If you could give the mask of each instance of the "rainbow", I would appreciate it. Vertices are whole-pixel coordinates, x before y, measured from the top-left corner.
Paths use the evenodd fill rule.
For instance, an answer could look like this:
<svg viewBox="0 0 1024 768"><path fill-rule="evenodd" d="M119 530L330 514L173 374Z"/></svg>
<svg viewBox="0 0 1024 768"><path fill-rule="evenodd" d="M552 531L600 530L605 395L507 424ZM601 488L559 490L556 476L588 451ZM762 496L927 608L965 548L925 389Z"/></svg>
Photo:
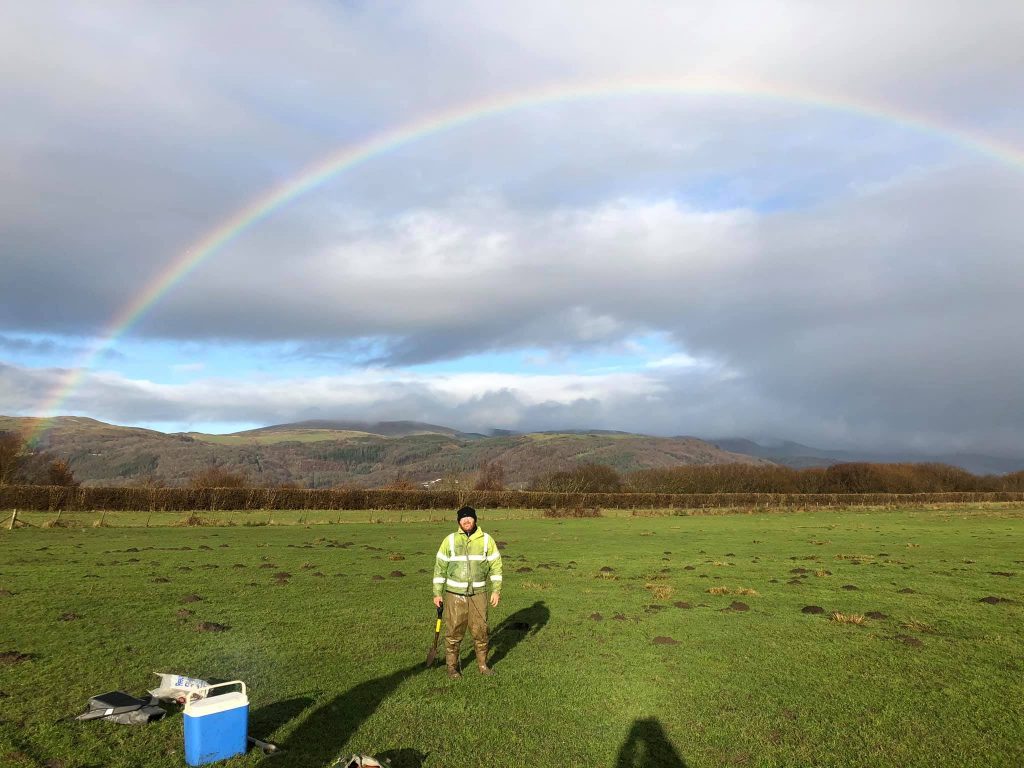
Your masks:
<svg viewBox="0 0 1024 768"><path fill-rule="evenodd" d="M1024 150L972 131L945 124L936 119L886 105L848 97L829 96L806 89L750 81L695 79L669 79L661 80L620 80L553 84L477 100L422 117L341 148L312 163L286 181L256 197L194 243L162 269L135 299L114 315L104 331L38 406L37 412L44 417L32 435L37 436L78 386L95 359L139 320L151 307L227 244L286 205L342 173L403 146L484 119L531 107L612 97L662 95L736 97L761 99L856 115L893 124L935 136L999 162L1024 169Z"/></svg>

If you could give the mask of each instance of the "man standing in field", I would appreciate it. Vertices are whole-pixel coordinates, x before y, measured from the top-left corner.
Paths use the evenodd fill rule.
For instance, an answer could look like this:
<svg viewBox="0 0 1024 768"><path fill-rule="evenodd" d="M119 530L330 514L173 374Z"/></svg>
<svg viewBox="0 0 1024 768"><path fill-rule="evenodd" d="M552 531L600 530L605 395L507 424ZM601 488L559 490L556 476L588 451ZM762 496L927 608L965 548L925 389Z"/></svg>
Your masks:
<svg viewBox="0 0 1024 768"><path fill-rule="evenodd" d="M490 605L495 608L499 604L502 581L502 565L500 553L494 540L477 526L476 510L467 506L457 511L458 532L448 535L442 542L436 556L433 583L433 600L436 607L444 606L444 614L447 674L449 678L460 678L459 661L459 649L468 624L473 639L479 671L486 676L494 673L487 665L488 637L486 588L490 585Z"/></svg>

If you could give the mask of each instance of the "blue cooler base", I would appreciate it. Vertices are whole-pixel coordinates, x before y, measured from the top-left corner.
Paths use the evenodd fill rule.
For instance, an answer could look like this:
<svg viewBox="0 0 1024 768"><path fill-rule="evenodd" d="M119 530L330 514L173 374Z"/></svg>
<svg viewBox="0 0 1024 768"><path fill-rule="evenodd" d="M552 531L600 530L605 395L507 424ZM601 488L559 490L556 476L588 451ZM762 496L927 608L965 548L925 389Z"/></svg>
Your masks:
<svg viewBox="0 0 1024 768"><path fill-rule="evenodd" d="M229 758L245 752L247 747L248 706L242 706L219 713L197 717L184 715L184 730L185 758L188 765L197 766Z"/></svg>

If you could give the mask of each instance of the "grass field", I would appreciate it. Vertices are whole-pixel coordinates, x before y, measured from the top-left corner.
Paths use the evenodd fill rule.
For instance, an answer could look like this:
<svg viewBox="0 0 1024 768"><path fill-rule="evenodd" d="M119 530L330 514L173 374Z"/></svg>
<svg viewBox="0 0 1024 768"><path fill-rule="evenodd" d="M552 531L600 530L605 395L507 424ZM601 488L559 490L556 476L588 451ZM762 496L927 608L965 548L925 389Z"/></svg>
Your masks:
<svg viewBox="0 0 1024 768"><path fill-rule="evenodd" d="M3 766L181 766L183 760L180 714L148 726L56 722L83 709L88 696L116 689L139 693L156 684L153 670L246 681L251 691L251 733L280 743L288 752L270 759L253 752L226 766L326 766L345 751L391 756L395 766L494 766L1020 766L1024 760L1024 511L1008 509L947 509L564 520L520 519L498 510L480 523L504 545L504 601L491 615L493 678L482 678L469 663L463 681L447 681L442 667L423 669L434 623L429 584L434 550L453 522L369 523L371 512L343 524L216 527L31 528L0 532L0 760ZM861 624L834 621L831 612L866 617ZM205 621L228 627L225 631L200 631Z"/></svg>

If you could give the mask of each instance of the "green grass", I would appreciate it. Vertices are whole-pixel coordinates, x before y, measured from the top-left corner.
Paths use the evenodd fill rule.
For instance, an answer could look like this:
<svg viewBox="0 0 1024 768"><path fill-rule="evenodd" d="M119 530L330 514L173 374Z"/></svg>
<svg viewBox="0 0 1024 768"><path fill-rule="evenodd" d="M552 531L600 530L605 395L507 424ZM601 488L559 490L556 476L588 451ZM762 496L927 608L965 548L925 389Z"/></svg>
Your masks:
<svg viewBox="0 0 1024 768"><path fill-rule="evenodd" d="M471 665L461 681L449 682L441 668L422 668L434 623L428 572L441 537L455 526L449 521L370 524L370 511L343 524L298 525L298 512L291 525L215 527L26 528L0 534L0 590L0 650L32 654L28 661L0 666L0 765L181 766L183 757L180 714L148 726L54 722L83 708L88 696L115 689L138 693L155 684L154 670L245 680L250 688L252 733L280 743L289 751L267 765L325 767L342 752L386 753L402 766L752 766L1020 766L1024 761L1024 516L1018 509L940 510L844 511L717 516L541 520L492 511L481 522L504 546L506 580L503 603L491 614L495 678L482 679ZM859 626L829 621L832 612L888 614ZM198 632L201 620L230 625L225 633ZM758 595L708 594L711 587L757 590ZM249 753L224 765L257 766L263 756ZM1018 601L993 605L978 602L988 595ZM749 611L723 610L736 600L748 604ZM806 605L822 606L820 616L800 612Z"/></svg>

